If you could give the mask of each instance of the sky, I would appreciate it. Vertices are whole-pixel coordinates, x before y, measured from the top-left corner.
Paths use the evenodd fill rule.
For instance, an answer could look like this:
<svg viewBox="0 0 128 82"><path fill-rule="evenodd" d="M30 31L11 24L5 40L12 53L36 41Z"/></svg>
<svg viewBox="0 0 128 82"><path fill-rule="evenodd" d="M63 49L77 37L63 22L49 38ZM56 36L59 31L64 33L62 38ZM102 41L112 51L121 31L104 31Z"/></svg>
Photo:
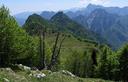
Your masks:
<svg viewBox="0 0 128 82"><path fill-rule="evenodd" d="M31 12L36 11L46 11L44 10L52 11L56 11L69 9L74 8L81 8L85 7L90 3L99 5L108 6L106 7L112 6L116 6L121 7L128 6L128 0L0 0L0 5L4 5L10 9L11 14L16 14L22 12L26 12L31 11L29 12L33 11Z"/></svg>

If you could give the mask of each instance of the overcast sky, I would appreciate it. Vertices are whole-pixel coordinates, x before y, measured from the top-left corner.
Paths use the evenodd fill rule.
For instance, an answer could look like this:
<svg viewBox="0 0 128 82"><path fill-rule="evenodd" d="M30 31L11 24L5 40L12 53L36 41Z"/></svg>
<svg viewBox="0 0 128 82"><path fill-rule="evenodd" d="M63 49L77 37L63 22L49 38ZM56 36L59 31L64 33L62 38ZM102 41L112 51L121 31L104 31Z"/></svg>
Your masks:
<svg viewBox="0 0 128 82"><path fill-rule="evenodd" d="M116 6L121 7L128 6L128 0L0 0L0 4L2 5L3 4L9 8L11 13L14 14L22 12L31 11L41 11L48 10L53 11L64 10L72 8L77 8L86 7L89 3L102 5L105 6Z"/></svg>

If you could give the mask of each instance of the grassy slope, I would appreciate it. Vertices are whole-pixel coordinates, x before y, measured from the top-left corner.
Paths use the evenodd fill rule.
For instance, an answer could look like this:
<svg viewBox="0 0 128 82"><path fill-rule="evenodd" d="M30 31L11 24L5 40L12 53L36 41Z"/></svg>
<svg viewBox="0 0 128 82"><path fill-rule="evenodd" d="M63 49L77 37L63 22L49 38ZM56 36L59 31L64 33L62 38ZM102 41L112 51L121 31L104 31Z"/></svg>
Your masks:
<svg viewBox="0 0 128 82"><path fill-rule="evenodd" d="M68 76L59 72L54 72L41 79L38 79L28 75L30 74L24 71L12 72L14 71L1 70L0 68L0 82L4 82L3 78L5 78L9 80L9 82L110 82L112 81L107 81L100 79L85 78L74 77Z"/></svg>
<svg viewBox="0 0 128 82"><path fill-rule="evenodd" d="M65 38L61 51L60 56L61 54L60 59L61 57L61 64L65 63L66 59L70 56L68 55L72 55L74 51L76 51L82 54L82 52L83 54L85 50L90 50L88 49L94 48L94 46L95 44L88 42L81 41L72 36L68 37L66 37L66 40ZM46 45L50 47L51 48L52 48L55 40L55 36L54 35L50 36L52 35L48 36L47 35L46 42L47 42ZM61 68L64 69L66 68ZM66 67L65 65L64 67Z"/></svg>
<svg viewBox="0 0 128 82"><path fill-rule="evenodd" d="M50 74L49 74L45 77L41 79L39 79L29 76L30 72L20 71L15 72L11 71L3 70L0 69L0 82L4 82L3 79L4 78L8 79L9 81L10 82L112 82L110 81L106 81L101 79L85 78L73 77L63 74L60 72L54 72ZM71 37L67 37L64 42L63 45L61 52L61 61L64 62L65 62L68 57L68 56L72 54L72 50L73 51L83 52L83 51L91 48L94 47L94 44L90 43L91 42L86 42L80 41L72 36ZM54 35L52 36L50 35L49 37L48 34L46 40L47 44L46 42L47 46L48 46L52 48L53 44L54 39L55 41L55 37ZM64 69L63 67L62 69Z"/></svg>

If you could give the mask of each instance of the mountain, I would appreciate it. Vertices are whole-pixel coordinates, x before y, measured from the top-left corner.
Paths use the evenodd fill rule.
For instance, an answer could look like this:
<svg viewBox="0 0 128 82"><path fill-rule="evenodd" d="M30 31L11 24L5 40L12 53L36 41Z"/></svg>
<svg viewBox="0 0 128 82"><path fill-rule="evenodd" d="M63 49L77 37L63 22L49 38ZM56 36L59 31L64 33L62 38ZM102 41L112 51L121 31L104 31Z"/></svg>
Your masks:
<svg viewBox="0 0 128 82"><path fill-rule="evenodd" d="M40 14L40 12L24 12L16 14L15 13L14 17L21 27L23 25L28 17L34 13Z"/></svg>
<svg viewBox="0 0 128 82"><path fill-rule="evenodd" d="M87 21L85 20L87 20L87 16L86 16L81 15L77 16L71 19L73 20L85 27L88 27Z"/></svg>
<svg viewBox="0 0 128 82"><path fill-rule="evenodd" d="M106 7L99 5L90 4L85 8L76 8L65 10L64 11L65 14L71 18L73 18L73 19L80 15L82 15L86 17L93 11L96 9L98 9L98 8L106 10L108 13L121 15L122 16L128 15L128 7L118 8L120 7ZM43 18L50 20L51 17L56 14L56 12L50 11L43 11L42 13L40 12L24 12L14 15L14 16L20 25L24 25L23 24L28 17L28 16L33 14L34 13L40 14Z"/></svg>
<svg viewBox="0 0 128 82"><path fill-rule="evenodd" d="M86 17L90 15L95 9L103 9L107 12L111 14L116 14L122 16L128 15L128 7L127 6L122 8L118 7L105 7L100 5L90 4L88 6L84 8L80 8L75 11L75 12L72 10L67 11L66 14L71 18L76 21L80 23L80 22L76 20L78 19L79 21L79 16L83 16ZM81 21L85 21L83 19L83 17Z"/></svg>
<svg viewBox="0 0 128 82"><path fill-rule="evenodd" d="M88 25L90 29L97 33L101 35L103 35L106 30L110 29L110 27L114 24L116 20L119 16L114 14L110 14L105 11L106 10L101 9L97 9L95 10L88 16L86 20Z"/></svg>
<svg viewBox="0 0 128 82"><path fill-rule="evenodd" d="M97 42L101 42L106 41L104 39L100 37L92 31L89 30L81 25L77 23L71 19L65 14L63 12L59 12L53 16L50 21L55 25L57 25L55 26L59 29L58 30L67 32L71 33L71 34L76 36L79 37L85 38L97 41Z"/></svg>
<svg viewBox="0 0 128 82"><path fill-rule="evenodd" d="M31 15L35 12L24 12L16 14L13 16L17 18L21 18L25 19L29 17L29 15Z"/></svg>
<svg viewBox="0 0 128 82"><path fill-rule="evenodd" d="M110 44L114 47L120 46L117 44L119 44L118 40L119 42L120 38L113 38L120 35L118 34L116 35L112 33L116 32L118 31L114 30L112 32L112 27L114 23L115 25L116 20L120 17L119 16L115 14L111 14L107 12L103 9L96 9L91 13L90 14L87 18L86 20L88 25L89 29L97 33L108 40ZM109 36L107 35L111 35L110 34L114 36ZM116 29L118 29L117 27Z"/></svg>
<svg viewBox="0 0 128 82"><path fill-rule="evenodd" d="M89 40L94 42L98 42L101 43L106 41L95 33L85 28L81 25L77 23L72 20L66 15L62 12L59 12L53 16L49 21L41 17L41 16L36 14L30 15L23 26L24 30L25 28L27 32L31 35L38 33L38 28L41 27L45 26L46 27L52 30L56 30L60 31L64 33L70 34L77 38L82 38L86 40Z"/></svg>
<svg viewBox="0 0 128 82"><path fill-rule="evenodd" d="M40 15L44 18L50 20L52 16L54 16L56 13L52 11L51 12L49 11L43 11Z"/></svg>
<svg viewBox="0 0 128 82"><path fill-rule="evenodd" d="M88 16L90 13L96 9L103 9L107 11L108 13L122 15L120 16L128 15L128 6L122 8L118 7L105 7L100 5L90 4L85 8L83 8L75 12L74 14L77 14L77 16L80 15L84 15ZM71 12L71 11L70 10L70 12Z"/></svg>
<svg viewBox="0 0 128 82"><path fill-rule="evenodd" d="M37 34L40 29L41 26L43 29L44 25L46 27L51 27L50 23L48 22L50 21L48 21L40 16L41 15L33 14L31 15L30 15L23 26L23 27L30 35L34 35Z"/></svg>
<svg viewBox="0 0 128 82"><path fill-rule="evenodd" d="M69 16L70 18L74 19L80 17L78 16L82 16L87 17L90 13L96 9L104 7L102 6L90 4L85 8L78 8L80 9L75 11L75 12L72 10L67 11L65 14Z"/></svg>
<svg viewBox="0 0 128 82"><path fill-rule="evenodd" d="M122 16L119 18L117 20L112 26L111 29L109 29L108 33L107 31L107 36L105 37L110 38L109 41L109 43L110 41L112 45L113 43L115 47L121 47L119 46L123 45L128 42L128 15L124 16Z"/></svg>
<svg viewBox="0 0 128 82"><path fill-rule="evenodd" d="M75 17L77 18L72 20L74 20L85 27L86 26L88 26L88 30L89 28L92 32L93 31L98 34L102 37L106 39L113 48L118 48L128 41L128 27L127 29L128 25L128 15L123 16L115 14L109 13L104 9L100 8L102 9L98 8L100 9L96 9L90 13L87 17L84 17L83 15Z"/></svg>

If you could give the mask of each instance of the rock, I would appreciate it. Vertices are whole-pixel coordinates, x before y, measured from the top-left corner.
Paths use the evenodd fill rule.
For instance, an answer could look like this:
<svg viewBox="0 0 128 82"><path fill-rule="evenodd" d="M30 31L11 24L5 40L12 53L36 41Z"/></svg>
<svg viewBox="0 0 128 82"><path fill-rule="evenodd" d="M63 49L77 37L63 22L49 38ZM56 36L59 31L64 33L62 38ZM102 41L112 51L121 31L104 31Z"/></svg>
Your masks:
<svg viewBox="0 0 128 82"><path fill-rule="evenodd" d="M47 75L51 74L53 72L49 70L41 70L41 72Z"/></svg>
<svg viewBox="0 0 128 82"><path fill-rule="evenodd" d="M10 82L7 78L3 78L3 81L6 82Z"/></svg>
<svg viewBox="0 0 128 82"><path fill-rule="evenodd" d="M75 77L75 75L68 71L64 70L62 70L61 73L67 75L72 76L70 77Z"/></svg>
<svg viewBox="0 0 128 82"><path fill-rule="evenodd" d="M46 76L44 73L41 73L37 74L31 74L28 76L32 76L36 78L40 79Z"/></svg>
<svg viewBox="0 0 128 82"><path fill-rule="evenodd" d="M30 73L29 76L34 77L40 79L46 76L47 75L39 71L31 71L31 75Z"/></svg>
<svg viewBox="0 0 128 82"><path fill-rule="evenodd" d="M33 76L39 79L40 79L46 76L44 73L39 73L41 74L34 74Z"/></svg>
<svg viewBox="0 0 128 82"><path fill-rule="evenodd" d="M21 70L26 71L31 71L31 68L27 66L25 66L21 64L20 64L18 65L17 65Z"/></svg>
<svg viewBox="0 0 128 82"><path fill-rule="evenodd" d="M10 68L6 68L4 69L8 72L14 73L14 71Z"/></svg>
<svg viewBox="0 0 128 82"><path fill-rule="evenodd" d="M14 71L10 68L0 68L0 71L6 71L10 73L14 73Z"/></svg>

